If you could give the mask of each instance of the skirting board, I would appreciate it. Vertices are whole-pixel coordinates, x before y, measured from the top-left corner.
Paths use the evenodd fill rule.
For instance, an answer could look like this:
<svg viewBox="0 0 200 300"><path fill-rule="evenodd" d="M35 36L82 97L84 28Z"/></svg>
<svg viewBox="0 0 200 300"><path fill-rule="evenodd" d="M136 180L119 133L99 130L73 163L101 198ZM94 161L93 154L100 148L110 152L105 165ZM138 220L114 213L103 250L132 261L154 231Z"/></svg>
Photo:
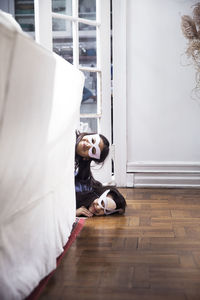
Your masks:
<svg viewBox="0 0 200 300"><path fill-rule="evenodd" d="M196 188L200 188L200 163L164 163L127 163L127 187L155 187L178 188L189 188L187 187Z"/></svg>

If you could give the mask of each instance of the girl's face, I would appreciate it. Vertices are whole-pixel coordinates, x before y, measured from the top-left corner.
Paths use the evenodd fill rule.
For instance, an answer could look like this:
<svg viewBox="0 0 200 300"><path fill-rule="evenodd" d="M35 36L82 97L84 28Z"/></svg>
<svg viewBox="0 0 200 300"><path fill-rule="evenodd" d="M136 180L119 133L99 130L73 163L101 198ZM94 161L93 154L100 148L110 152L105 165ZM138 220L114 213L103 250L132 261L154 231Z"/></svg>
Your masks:
<svg viewBox="0 0 200 300"><path fill-rule="evenodd" d="M94 200L91 204L88 210L95 215L99 216L104 215L104 209L99 206L98 203L98 198Z"/></svg>
<svg viewBox="0 0 200 300"><path fill-rule="evenodd" d="M105 195L106 192L103 193L101 197L96 199L93 201L88 209L90 212L97 216L105 215L110 213L108 212L114 212L116 208L116 204L112 197L113 196L109 194ZM106 213L107 211L108 213ZM103 196L104 195L106 196ZM105 199L106 198L108 199Z"/></svg>
<svg viewBox="0 0 200 300"><path fill-rule="evenodd" d="M93 158L100 159L101 151L103 150L104 146L104 145L103 141L99 135L100 134L95 134L93 135L85 135L78 144L76 150L77 154L85 158Z"/></svg>

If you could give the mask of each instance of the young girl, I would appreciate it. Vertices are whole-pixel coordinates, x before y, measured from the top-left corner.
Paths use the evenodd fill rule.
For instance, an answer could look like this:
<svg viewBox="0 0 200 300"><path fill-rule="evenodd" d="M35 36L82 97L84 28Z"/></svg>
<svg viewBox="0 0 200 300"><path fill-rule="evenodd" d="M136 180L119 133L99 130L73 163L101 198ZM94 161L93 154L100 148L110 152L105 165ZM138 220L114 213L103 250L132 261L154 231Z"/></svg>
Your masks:
<svg viewBox="0 0 200 300"><path fill-rule="evenodd" d="M93 187L91 191L80 192L76 192L76 216L84 216L88 217L97 216L108 215L116 213L122 214L125 212L126 204L125 198L122 195L115 187L105 186L104 187L99 183L101 185Z"/></svg>
<svg viewBox="0 0 200 300"><path fill-rule="evenodd" d="M107 156L109 152L109 142L105 136L101 134L89 133L84 133L86 132L81 133L77 132L76 135L75 158L75 179L76 191L89 191L93 185L98 185L99 183L93 178L92 173L90 167L92 161L98 164L103 163Z"/></svg>

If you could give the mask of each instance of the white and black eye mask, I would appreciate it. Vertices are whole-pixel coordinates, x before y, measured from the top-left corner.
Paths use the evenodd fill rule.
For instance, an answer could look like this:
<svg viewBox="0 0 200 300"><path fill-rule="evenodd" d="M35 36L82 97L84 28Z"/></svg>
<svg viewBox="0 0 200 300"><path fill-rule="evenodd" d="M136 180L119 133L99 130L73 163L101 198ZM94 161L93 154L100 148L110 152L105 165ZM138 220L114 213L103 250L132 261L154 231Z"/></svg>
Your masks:
<svg viewBox="0 0 200 300"><path fill-rule="evenodd" d="M100 159L101 151L99 146L101 139L99 135L100 134L96 134L92 135L86 135L85 138L87 138L88 142L91 144L91 148L89 150L88 154L91 158Z"/></svg>
<svg viewBox="0 0 200 300"><path fill-rule="evenodd" d="M112 198L108 197L107 198L107 194L111 191L110 190L106 190L99 198L98 201L98 205L104 210L104 214L107 215L114 213L118 211L120 211L120 209L116 209L116 204L114 200Z"/></svg>

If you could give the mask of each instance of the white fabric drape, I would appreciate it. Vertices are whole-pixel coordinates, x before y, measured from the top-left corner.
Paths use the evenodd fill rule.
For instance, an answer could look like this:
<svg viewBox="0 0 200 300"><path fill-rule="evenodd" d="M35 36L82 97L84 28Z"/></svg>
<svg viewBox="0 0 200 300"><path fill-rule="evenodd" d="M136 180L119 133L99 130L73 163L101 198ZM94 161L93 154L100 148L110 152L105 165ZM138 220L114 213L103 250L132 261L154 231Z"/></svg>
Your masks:
<svg viewBox="0 0 200 300"><path fill-rule="evenodd" d="M0 11L0 147L0 299L23 299L30 293L40 280L56 267L56 257L61 254L70 234L75 217L74 166L75 129L79 120L79 111L84 80L83 74L60 57L44 49L28 37L12 24L4 13Z"/></svg>

